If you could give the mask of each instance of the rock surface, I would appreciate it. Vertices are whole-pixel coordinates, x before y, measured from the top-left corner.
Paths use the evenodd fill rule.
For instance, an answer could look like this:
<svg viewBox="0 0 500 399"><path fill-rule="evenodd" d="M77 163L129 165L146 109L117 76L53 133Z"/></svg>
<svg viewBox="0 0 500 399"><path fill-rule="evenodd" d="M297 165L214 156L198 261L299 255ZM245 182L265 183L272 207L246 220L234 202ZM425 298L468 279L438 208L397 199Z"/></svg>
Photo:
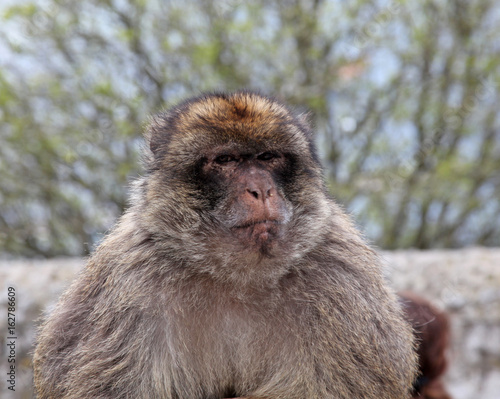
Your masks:
<svg viewBox="0 0 500 399"><path fill-rule="evenodd" d="M406 251L384 252L383 254L389 266L387 275L397 290L407 289L421 294L432 301L440 308L446 310L450 317L452 333L452 347L449 356L450 367L447 373L446 386L454 399L500 399L500 248L471 248L458 250Z"/></svg>
<svg viewBox="0 0 500 399"><path fill-rule="evenodd" d="M439 307L448 311L452 324L452 348L449 355L450 365L446 379L447 387L454 399L500 399L500 249L471 248L458 250L408 251L382 252L387 264L386 275L396 290L412 290L430 299ZM61 293L84 264L81 259L54 259L45 261L23 260L0 260L0 309L3 315L0 322L0 399L9 398L23 399L32 397L32 378L30 357L38 318L44 312L50 311ZM7 326L7 304L9 287L15 288L15 336L16 384L14 393L8 389L8 368L12 363L7 362L10 351Z"/></svg>

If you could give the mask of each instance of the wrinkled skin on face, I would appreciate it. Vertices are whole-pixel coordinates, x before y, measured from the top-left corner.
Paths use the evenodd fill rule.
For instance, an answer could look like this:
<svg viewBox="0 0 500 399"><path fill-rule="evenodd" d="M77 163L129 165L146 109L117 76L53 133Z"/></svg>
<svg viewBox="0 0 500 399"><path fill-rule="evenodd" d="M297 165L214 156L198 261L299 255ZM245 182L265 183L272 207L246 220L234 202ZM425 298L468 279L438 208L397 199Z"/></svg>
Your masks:
<svg viewBox="0 0 500 399"><path fill-rule="evenodd" d="M276 240L283 237L284 227L289 221L292 213L290 203L286 200L282 190L277 183L279 176L286 172L287 164L284 154L276 152L265 152L258 154L251 154L229 153L220 150L215 156L207 159L203 166L203 172L207 181L214 185L215 190L224 188L228 194L223 200L223 204L218 209L219 216L226 228L230 230L236 239L246 246L265 253L271 248Z"/></svg>

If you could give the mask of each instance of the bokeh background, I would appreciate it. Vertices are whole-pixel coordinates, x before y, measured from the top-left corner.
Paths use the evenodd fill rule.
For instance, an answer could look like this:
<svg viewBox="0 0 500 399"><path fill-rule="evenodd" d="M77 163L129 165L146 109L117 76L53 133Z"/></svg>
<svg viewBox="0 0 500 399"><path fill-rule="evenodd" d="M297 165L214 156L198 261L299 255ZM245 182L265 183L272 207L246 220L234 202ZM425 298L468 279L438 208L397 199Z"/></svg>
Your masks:
<svg viewBox="0 0 500 399"><path fill-rule="evenodd" d="M405 0L401 1L331 0L218 0L91 0L83 1L35 0L1 0L0 5L0 253L5 288L12 281L25 286L24 302L33 304L33 317L58 295L58 289L51 290L50 279L42 286L29 286L27 274L46 273L32 261L10 261L21 258L81 257L89 254L127 205L127 185L141 173L140 158L143 128L148 116L186 97L206 91L247 88L277 97L303 111L310 111L331 194L346 207L371 242L385 250L419 249L444 257L447 280L474 270L446 260L455 256L457 248L478 247L463 257L487 273L470 298L480 298L486 292L487 303L500 307L499 251L500 241L500 3L495 0ZM498 345L489 351L490 370L500 367L500 321L496 317L488 321ZM468 392L456 389L455 397L478 398L485 381ZM424 292L437 276L416 271L425 282L415 287ZM32 340L33 320L26 318L26 339ZM32 299L36 290L44 290L46 299ZM441 294L438 288L426 292L436 300ZM64 261L50 275L57 280ZM459 294L468 290L451 284ZM452 307L444 300L443 307L453 313ZM416 260L423 252L411 251ZM482 265L485 252L489 261Z"/></svg>

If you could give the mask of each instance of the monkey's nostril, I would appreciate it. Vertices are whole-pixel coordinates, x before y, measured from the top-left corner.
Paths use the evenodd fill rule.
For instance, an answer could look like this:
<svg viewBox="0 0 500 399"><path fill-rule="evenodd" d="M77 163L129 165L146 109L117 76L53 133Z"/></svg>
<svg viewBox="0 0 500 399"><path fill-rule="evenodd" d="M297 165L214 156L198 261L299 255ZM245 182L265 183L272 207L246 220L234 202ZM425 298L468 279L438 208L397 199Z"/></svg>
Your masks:
<svg viewBox="0 0 500 399"><path fill-rule="evenodd" d="M254 198L259 199L260 196L258 191L249 189L247 189L247 190Z"/></svg>

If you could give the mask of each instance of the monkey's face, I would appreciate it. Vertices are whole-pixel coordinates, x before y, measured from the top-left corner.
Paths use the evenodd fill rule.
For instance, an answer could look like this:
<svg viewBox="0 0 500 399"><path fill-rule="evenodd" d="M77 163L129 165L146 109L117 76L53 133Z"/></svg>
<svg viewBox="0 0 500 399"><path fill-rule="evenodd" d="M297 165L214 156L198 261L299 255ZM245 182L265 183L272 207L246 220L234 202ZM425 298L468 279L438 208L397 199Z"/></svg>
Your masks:
<svg viewBox="0 0 500 399"><path fill-rule="evenodd" d="M146 213L150 215L148 227L171 243L176 240L183 253L191 259L214 255L242 262L253 263L257 259L296 257L305 252L308 246L313 245L328 215L328 209L321 169L314 150L309 129L305 122L276 101L252 93L238 93L231 95L210 95L189 101L156 118L150 126L150 147L152 155L149 163L150 175L145 181L147 185L146 200L148 204ZM189 248L184 247L187 241L192 244Z"/></svg>
<svg viewBox="0 0 500 399"><path fill-rule="evenodd" d="M246 150L231 148L231 144L225 147L221 147L209 152L203 159L201 169L199 187L211 205L212 213L222 228L220 232L228 239L233 238L246 248L268 253L282 240L293 212L291 204L285 193L285 186L292 176L289 155L276 150L256 152L250 148Z"/></svg>

